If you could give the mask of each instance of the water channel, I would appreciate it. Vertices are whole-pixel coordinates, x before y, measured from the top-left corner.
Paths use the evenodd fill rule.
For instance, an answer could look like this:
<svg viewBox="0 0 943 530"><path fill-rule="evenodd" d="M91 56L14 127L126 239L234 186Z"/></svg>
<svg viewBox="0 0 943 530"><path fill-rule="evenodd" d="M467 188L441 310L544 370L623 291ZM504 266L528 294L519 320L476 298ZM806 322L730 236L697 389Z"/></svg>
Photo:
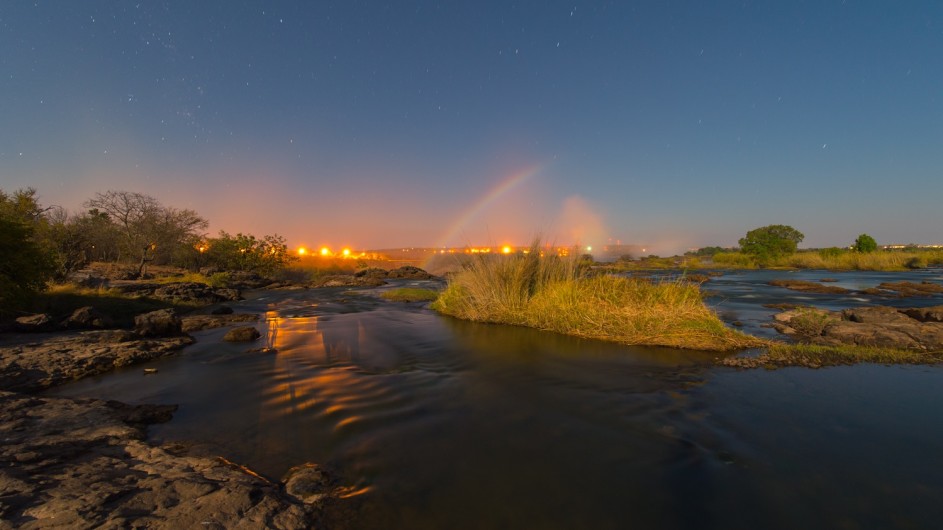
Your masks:
<svg viewBox="0 0 943 530"><path fill-rule="evenodd" d="M173 421L149 428L152 441L190 443L196 453L219 454L277 480L290 466L309 461L325 464L356 497L350 528L418 529L459 528L752 528L937 528L943 509L943 367L864 365L813 370L801 368L743 371L712 366L713 353L623 346L510 327L469 323L440 316L420 305L386 302L371 291L322 290L262 292L234 305L238 312L259 312L263 340L278 353L248 353L246 345L221 343L223 329L195 333L198 342L176 357L148 364L159 373L143 376L141 365L55 389L57 395L104 397L134 403L179 403ZM760 271L730 272L705 284L709 302L725 320L741 322L747 332L769 336L767 303L801 303L832 308L869 304L920 306L943 304L943 297L897 299L853 293L845 295L804 294L765 285L770 278L838 279L832 284L858 290L886 281L943 281L940 270L897 274Z"/></svg>

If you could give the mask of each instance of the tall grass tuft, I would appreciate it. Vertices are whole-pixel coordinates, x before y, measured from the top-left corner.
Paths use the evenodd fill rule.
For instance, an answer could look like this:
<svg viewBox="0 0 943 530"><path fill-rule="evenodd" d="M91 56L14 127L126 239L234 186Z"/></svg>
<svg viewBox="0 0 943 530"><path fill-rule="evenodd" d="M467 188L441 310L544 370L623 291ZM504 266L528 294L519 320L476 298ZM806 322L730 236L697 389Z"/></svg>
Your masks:
<svg viewBox="0 0 943 530"><path fill-rule="evenodd" d="M518 325L588 338L607 340L636 345L651 345L704 350L722 351L759 346L763 341L729 329L704 304L698 287L687 282L675 281L655 283L646 280L607 276L586 276L575 258L541 257L539 242L535 242L529 252L510 256L478 256L451 279L449 285L432 306L440 312L467 320Z"/></svg>

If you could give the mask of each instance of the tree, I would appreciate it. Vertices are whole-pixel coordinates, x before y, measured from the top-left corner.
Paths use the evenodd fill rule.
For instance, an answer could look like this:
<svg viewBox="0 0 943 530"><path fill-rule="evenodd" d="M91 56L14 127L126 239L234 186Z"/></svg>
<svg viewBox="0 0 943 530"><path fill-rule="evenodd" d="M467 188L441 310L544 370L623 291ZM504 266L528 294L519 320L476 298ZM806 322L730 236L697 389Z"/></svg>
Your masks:
<svg viewBox="0 0 943 530"><path fill-rule="evenodd" d="M200 236L199 232L208 226L208 222L191 210L179 210L162 206L156 198L138 193L111 190L104 193L99 193L93 198L87 201L85 205L107 215L108 219L117 227L121 234L122 248L126 256L139 260L137 273L139 277L145 274L147 263L158 257L169 262L177 246L189 244Z"/></svg>
<svg viewBox="0 0 943 530"><path fill-rule="evenodd" d="M283 237L277 235L268 235L259 240L255 236L239 233L233 236L221 230L219 237L208 242L207 259L209 263L226 270L250 271L262 274L270 274L286 266L297 258L289 253Z"/></svg>
<svg viewBox="0 0 943 530"><path fill-rule="evenodd" d="M33 189L29 188L25 190L19 190L11 196L0 190L0 314L10 313L24 305L35 293L44 289L48 280L52 277L54 267L49 250L36 237L36 226L43 222L42 215L44 210L40 208Z"/></svg>
<svg viewBox="0 0 943 530"><path fill-rule="evenodd" d="M745 237L740 239L739 243L742 252L753 256L762 264L777 258L795 253L798 243L803 240L804 235L793 227L785 225L768 225L748 232Z"/></svg>
<svg viewBox="0 0 943 530"><path fill-rule="evenodd" d="M877 248L877 244L874 238L867 234L861 234L855 241L853 247L855 251L863 253L869 253L875 251Z"/></svg>

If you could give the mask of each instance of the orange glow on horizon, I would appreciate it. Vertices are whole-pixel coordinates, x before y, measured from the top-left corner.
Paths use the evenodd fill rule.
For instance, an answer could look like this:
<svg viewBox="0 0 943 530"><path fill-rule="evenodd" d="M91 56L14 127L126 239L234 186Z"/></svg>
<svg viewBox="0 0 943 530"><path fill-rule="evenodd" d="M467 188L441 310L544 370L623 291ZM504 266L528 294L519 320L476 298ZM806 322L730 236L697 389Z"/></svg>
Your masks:
<svg viewBox="0 0 943 530"><path fill-rule="evenodd" d="M327 247L322 247L320 250L320 255L324 257L327 257L331 255L331 250Z"/></svg>
<svg viewBox="0 0 943 530"><path fill-rule="evenodd" d="M299 256L303 256L307 253L307 249L304 247L299 247L297 251Z"/></svg>
<svg viewBox="0 0 943 530"><path fill-rule="evenodd" d="M509 254L512 252L512 248L510 246L506 245L502 248L502 253L505 254Z"/></svg>

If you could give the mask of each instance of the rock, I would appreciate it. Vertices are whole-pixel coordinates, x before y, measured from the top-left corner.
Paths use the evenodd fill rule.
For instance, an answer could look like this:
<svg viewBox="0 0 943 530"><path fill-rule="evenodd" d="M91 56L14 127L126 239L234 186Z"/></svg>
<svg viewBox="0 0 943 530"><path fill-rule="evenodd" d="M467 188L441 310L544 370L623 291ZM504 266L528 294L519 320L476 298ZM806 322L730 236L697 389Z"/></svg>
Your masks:
<svg viewBox="0 0 943 530"><path fill-rule="evenodd" d="M244 313L240 314L220 315L192 315L182 317L182 330L187 333L207 329L211 329L221 327L235 323L255 321L259 318L257 314L249 314Z"/></svg>
<svg viewBox="0 0 943 530"><path fill-rule="evenodd" d="M931 307L919 308L902 309L901 312L912 318L921 322L943 322L943 306L935 306Z"/></svg>
<svg viewBox="0 0 943 530"><path fill-rule="evenodd" d="M142 338L126 330L104 330L58 335L41 342L0 348L0 389L29 392L37 391L85 377L110 371L116 368L172 355L185 346L194 343L190 336L159 338Z"/></svg>
<svg viewBox="0 0 943 530"><path fill-rule="evenodd" d="M0 439L0 491L4 492L0 528L321 528L318 509L283 493L278 485L224 459L198 458L145 443L146 425L169 419L173 407L133 406L99 400L33 397L0 391Z"/></svg>
<svg viewBox="0 0 943 530"><path fill-rule="evenodd" d="M894 308L883 306L874 306L872 307L866 307L846 309L842 311L842 319L859 323L882 324L897 323L910 324L914 323L914 320Z"/></svg>
<svg viewBox="0 0 943 530"><path fill-rule="evenodd" d="M333 275L322 277L313 284L314 287L374 287L383 285L387 282L379 278L371 276L366 276L346 275Z"/></svg>
<svg viewBox="0 0 943 530"><path fill-rule="evenodd" d="M780 279L767 282L772 286L783 287L792 290L803 292L807 292L827 294L839 294L848 293L850 290L835 286L829 286L814 282L802 280L786 280Z"/></svg>
<svg viewBox="0 0 943 530"><path fill-rule="evenodd" d="M832 345L842 344L930 351L943 351L943 322L929 320L941 316L938 308L903 309L881 306L848 308L840 312L832 312L811 308L801 308L774 315L774 328L782 334L799 336L803 340L817 344Z"/></svg>
<svg viewBox="0 0 943 530"><path fill-rule="evenodd" d="M259 331L253 326L241 326L233 329L226 333L226 334L222 339L227 342L250 342L258 339L261 335Z"/></svg>
<svg viewBox="0 0 943 530"><path fill-rule="evenodd" d="M165 285L155 289L151 296L155 299L174 302L192 302L210 304L225 300L205 284L196 282L184 282L180 283L174 283Z"/></svg>
<svg viewBox="0 0 943 530"><path fill-rule="evenodd" d="M223 305L213 309L210 313L213 315L228 315L233 313L234 311L231 307Z"/></svg>
<svg viewBox="0 0 943 530"><path fill-rule="evenodd" d="M360 278L371 278L384 279L388 277L388 271L384 269L375 267L372 267L359 270L354 273L354 276Z"/></svg>
<svg viewBox="0 0 943 530"><path fill-rule="evenodd" d="M920 283L908 282L905 281L901 282L884 282L878 285L877 290L894 291L903 297L918 296L931 296L935 294L943 293L943 285L932 282L926 281Z"/></svg>
<svg viewBox="0 0 943 530"><path fill-rule="evenodd" d="M135 323L135 332L144 337L154 337L173 336L182 334L182 322L173 309L163 309L136 316L134 321Z"/></svg>
<svg viewBox="0 0 943 530"><path fill-rule="evenodd" d="M212 292L216 297L222 300L231 301L237 301L242 300L241 292L239 289L231 288L219 288L221 289L216 289Z"/></svg>
<svg viewBox="0 0 943 530"><path fill-rule="evenodd" d="M42 313L16 318L14 326L17 331L28 332L40 332L51 331L54 327L53 321L50 315Z"/></svg>
<svg viewBox="0 0 943 530"><path fill-rule="evenodd" d="M414 266L405 266L389 271L388 278L419 279L424 280L427 279L434 279L436 277L422 269Z"/></svg>
<svg viewBox="0 0 943 530"><path fill-rule="evenodd" d="M285 492L306 504L317 504L330 494L331 482L328 475L317 464L307 463L290 468L282 480Z"/></svg>
<svg viewBox="0 0 943 530"><path fill-rule="evenodd" d="M60 326L70 329L102 329L112 327L114 324L111 318L91 306L85 306L75 310L71 315L61 322Z"/></svg>

